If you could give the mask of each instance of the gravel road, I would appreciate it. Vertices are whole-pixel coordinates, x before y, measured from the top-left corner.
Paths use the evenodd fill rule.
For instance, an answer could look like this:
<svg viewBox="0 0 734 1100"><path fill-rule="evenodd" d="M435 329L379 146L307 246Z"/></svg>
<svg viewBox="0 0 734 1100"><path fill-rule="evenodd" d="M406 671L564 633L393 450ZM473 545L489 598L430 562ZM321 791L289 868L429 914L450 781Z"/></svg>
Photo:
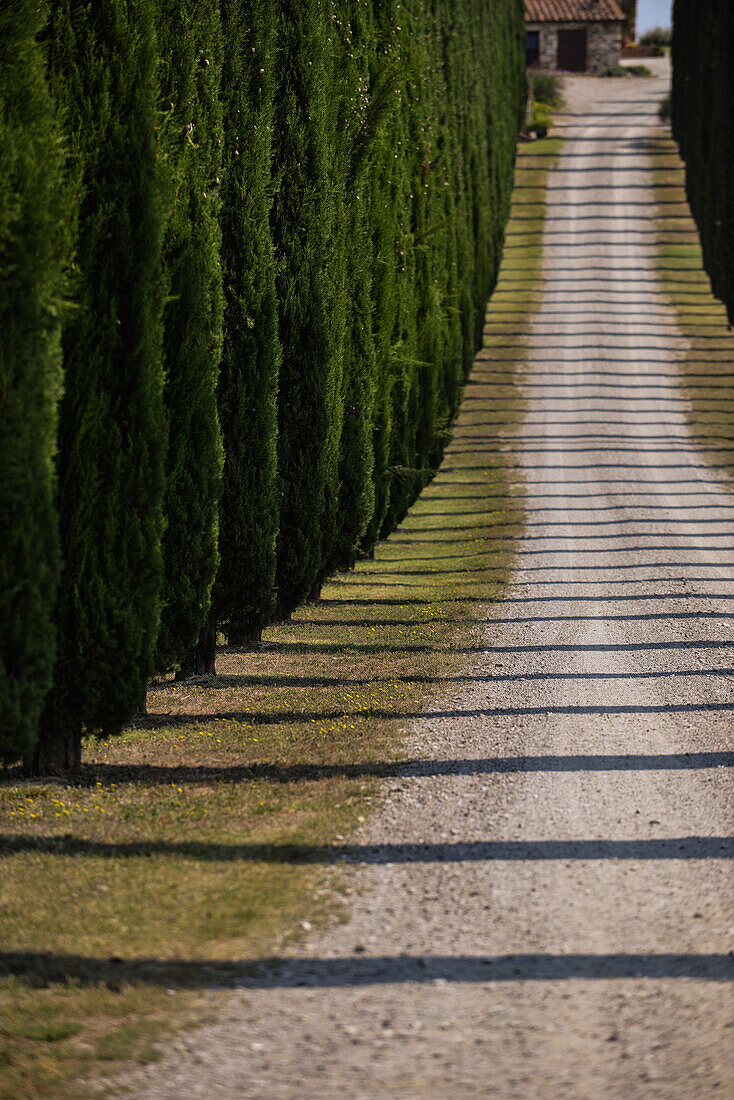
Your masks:
<svg viewBox="0 0 734 1100"><path fill-rule="evenodd" d="M653 196L645 147L666 80L568 79L562 159L550 178L545 258L546 289L520 378L528 399L528 417L509 447L521 457L527 489L527 524L512 585L486 622L473 678L414 726L411 748L417 758L354 840L360 858L349 903L350 921L293 948L286 962L232 994L226 1019L174 1041L162 1061L127 1078L134 1095L147 1098L212 1097L269 1100L463 1100L470 1097L563 1100L734 1097L734 893L731 778L734 699L734 530L731 495L689 440L675 360L687 349L656 281L653 263ZM492 393L492 342L478 361L474 381Z"/></svg>

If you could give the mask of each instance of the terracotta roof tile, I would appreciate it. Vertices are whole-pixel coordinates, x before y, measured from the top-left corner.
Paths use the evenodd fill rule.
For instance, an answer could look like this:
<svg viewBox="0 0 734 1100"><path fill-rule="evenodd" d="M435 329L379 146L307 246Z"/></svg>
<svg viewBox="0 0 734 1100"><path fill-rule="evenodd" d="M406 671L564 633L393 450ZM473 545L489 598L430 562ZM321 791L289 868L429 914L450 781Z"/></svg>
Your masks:
<svg viewBox="0 0 734 1100"><path fill-rule="evenodd" d="M615 0L526 0L526 18L528 22L576 22L625 20L624 14Z"/></svg>

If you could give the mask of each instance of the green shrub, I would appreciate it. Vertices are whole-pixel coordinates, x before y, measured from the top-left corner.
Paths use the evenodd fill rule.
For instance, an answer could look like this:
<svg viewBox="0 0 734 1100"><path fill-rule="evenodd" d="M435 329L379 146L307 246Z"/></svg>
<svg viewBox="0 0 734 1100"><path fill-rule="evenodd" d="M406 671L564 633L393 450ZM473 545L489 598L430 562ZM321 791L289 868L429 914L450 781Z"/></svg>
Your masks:
<svg viewBox="0 0 734 1100"><path fill-rule="evenodd" d="M532 109L530 124L528 129L535 129L539 126L545 127L547 131L553 123L553 116L552 112L546 105L539 103L534 103Z"/></svg>
<svg viewBox="0 0 734 1100"><path fill-rule="evenodd" d="M563 108L562 79L558 74L535 71L528 72L528 87L533 99L538 103L543 103L555 110Z"/></svg>
<svg viewBox="0 0 734 1100"><path fill-rule="evenodd" d="M652 72L646 65L631 65L625 67L628 74L634 77L652 77Z"/></svg>
<svg viewBox="0 0 734 1100"><path fill-rule="evenodd" d="M61 155L53 107L45 79L43 59L37 40L43 21L41 6L34 0L10 0L0 8L0 306L0 670L0 764L9 764L31 754L36 742L38 718L50 684L55 650L55 634L52 621L59 567L57 520L53 504L53 458L56 442L56 408L61 389L60 325L64 262L67 248L65 207L68 200L61 187Z"/></svg>
<svg viewBox="0 0 734 1100"><path fill-rule="evenodd" d="M158 628L162 574L161 545L166 433L160 355L162 303L162 242L168 211L161 194L161 167L156 139L157 110L156 53L151 5L144 0L55 0L48 38L50 84L64 123L76 248L74 308L63 334L65 389L60 409L57 499L64 564L55 616L59 636L53 685L42 716L35 770L76 767L80 759L82 727L106 734L118 732L138 709L151 674Z"/></svg>
<svg viewBox="0 0 734 1100"><path fill-rule="evenodd" d="M614 78L619 77L626 77L628 74L628 70L625 66L618 65L609 66L605 68L600 72L600 76L605 77L610 77Z"/></svg>
<svg viewBox="0 0 734 1100"><path fill-rule="evenodd" d="M658 26L647 31L639 38L639 44L645 46L669 47L672 43L672 29Z"/></svg>

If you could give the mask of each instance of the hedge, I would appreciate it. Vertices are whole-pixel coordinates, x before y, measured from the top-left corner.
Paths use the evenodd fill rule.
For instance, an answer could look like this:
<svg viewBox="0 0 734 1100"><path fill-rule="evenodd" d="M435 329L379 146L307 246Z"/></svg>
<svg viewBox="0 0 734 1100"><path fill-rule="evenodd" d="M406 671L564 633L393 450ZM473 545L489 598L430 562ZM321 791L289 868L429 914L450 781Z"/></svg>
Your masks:
<svg viewBox="0 0 734 1100"><path fill-rule="evenodd" d="M705 268L711 280L713 292L726 306L730 324L734 324L734 123L730 106L734 95L734 71L730 56L734 33L734 7L729 0L710 0L704 18L696 0L675 0L673 11L673 46L672 123L674 136L686 165L686 185L689 202L700 233Z"/></svg>

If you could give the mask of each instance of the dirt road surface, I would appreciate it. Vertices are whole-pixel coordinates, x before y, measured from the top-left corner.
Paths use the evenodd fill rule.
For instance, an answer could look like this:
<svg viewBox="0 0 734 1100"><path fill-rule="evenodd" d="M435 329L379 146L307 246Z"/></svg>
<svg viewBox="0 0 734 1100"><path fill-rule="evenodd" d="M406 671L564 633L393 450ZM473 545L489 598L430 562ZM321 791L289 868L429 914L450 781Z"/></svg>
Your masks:
<svg viewBox="0 0 734 1100"><path fill-rule="evenodd" d="M260 1100L462 1100L469 1097L616 1100L734 1097L734 896L731 771L734 700L734 519L731 496L689 440L675 362L686 346L655 280L653 236L654 201L645 150L666 81L569 79L562 158L550 179L545 246L546 289L520 378L529 403L526 420L509 447L522 463L527 491L527 522L512 586L484 626L472 679L415 725L410 746L416 757L354 841L357 859L349 922L290 950L292 957L232 994L227 1019L176 1040L159 1063L127 1079L134 1095L147 1098L256 1098ZM475 368L473 393L492 397L492 341ZM475 425L458 429L453 451L480 444Z"/></svg>

